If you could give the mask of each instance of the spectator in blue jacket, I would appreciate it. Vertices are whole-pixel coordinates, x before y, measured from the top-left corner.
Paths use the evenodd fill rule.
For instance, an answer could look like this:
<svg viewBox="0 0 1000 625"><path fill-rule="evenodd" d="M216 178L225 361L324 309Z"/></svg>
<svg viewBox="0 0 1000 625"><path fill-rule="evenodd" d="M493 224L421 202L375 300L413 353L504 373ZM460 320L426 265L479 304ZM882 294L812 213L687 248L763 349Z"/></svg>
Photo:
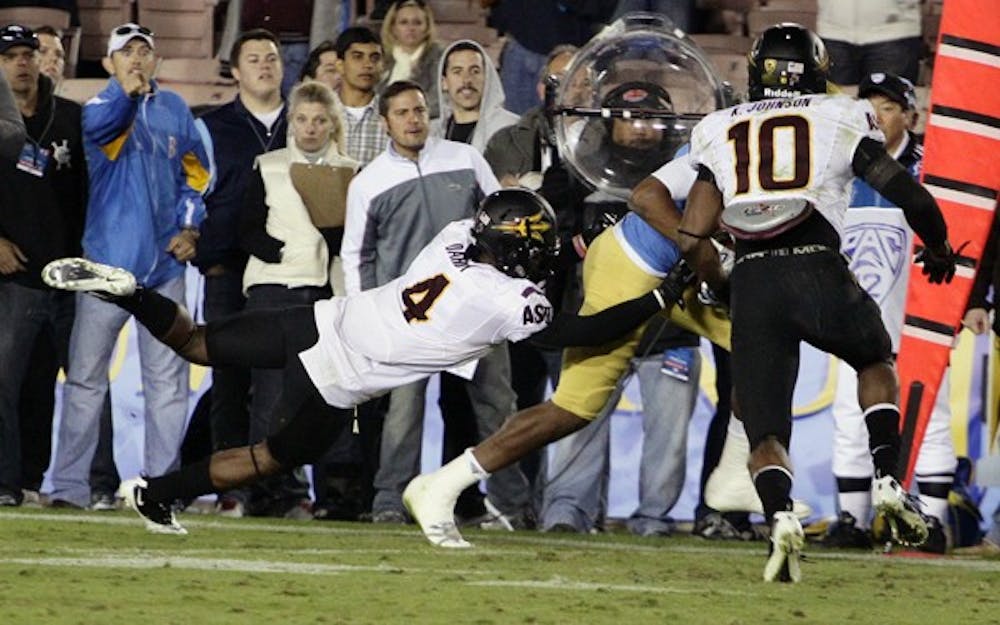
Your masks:
<svg viewBox="0 0 1000 625"><path fill-rule="evenodd" d="M127 267L145 287L183 303L185 263L194 257L198 228L206 212L201 196L209 182L206 153L188 106L177 94L161 89L151 77L155 64L154 39L149 29L130 22L112 30L103 67L112 75L106 88L83 106L82 120L84 147L90 174L90 194L82 244L85 256L95 261ZM94 298L78 297L69 350L69 365L56 453L52 467L52 503L82 507L90 504L89 467L97 443L100 412L108 384L109 361L119 333L129 315L112 304ZM138 341L146 416L143 472L154 475L176 469L187 417L188 365L145 330L139 330Z"/></svg>

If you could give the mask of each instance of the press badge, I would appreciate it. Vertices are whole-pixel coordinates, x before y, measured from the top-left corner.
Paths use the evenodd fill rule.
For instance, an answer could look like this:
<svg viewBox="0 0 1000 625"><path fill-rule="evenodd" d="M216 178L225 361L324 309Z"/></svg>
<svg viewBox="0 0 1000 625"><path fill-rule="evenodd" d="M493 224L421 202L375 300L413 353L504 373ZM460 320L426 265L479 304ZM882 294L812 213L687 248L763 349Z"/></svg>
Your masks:
<svg viewBox="0 0 1000 625"><path fill-rule="evenodd" d="M671 348L664 351L661 367L661 372L678 380L686 382L690 380L690 372L693 364L694 354L693 349L687 348Z"/></svg>
<svg viewBox="0 0 1000 625"><path fill-rule="evenodd" d="M34 144L30 142L26 142L20 154L17 164L17 169L38 177L43 177L51 152L44 148L38 147Z"/></svg>

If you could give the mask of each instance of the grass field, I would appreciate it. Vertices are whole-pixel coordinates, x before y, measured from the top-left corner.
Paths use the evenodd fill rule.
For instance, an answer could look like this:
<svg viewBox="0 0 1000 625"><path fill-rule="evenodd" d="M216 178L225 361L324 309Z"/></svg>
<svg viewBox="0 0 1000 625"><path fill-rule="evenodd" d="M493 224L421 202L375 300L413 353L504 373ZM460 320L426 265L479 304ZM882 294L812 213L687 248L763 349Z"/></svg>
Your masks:
<svg viewBox="0 0 1000 625"><path fill-rule="evenodd" d="M466 532L477 548L450 552L428 546L414 527L186 516L181 519L191 533L185 537L149 535L133 514L10 509L0 513L0 623L15 625L82 624L193 625L223 623L279 625L318 624L646 624L885 624L1000 623L1000 559L894 557L858 552L807 551L803 583L794 586L759 582L764 560L764 543L717 543L689 537L641 538L614 534L583 537L533 533Z"/></svg>

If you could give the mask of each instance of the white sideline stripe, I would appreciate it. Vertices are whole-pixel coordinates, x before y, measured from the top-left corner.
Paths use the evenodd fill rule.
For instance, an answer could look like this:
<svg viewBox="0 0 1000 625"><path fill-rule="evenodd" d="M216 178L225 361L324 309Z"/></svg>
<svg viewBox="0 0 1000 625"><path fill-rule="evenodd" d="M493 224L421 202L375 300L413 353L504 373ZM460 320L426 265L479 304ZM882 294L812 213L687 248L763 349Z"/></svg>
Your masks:
<svg viewBox="0 0 1000 625"><path fill-rule="evenodd" d="M996 128L991 126L959 118L949 117L942 114L934 113L929 116L929 123L935 126L954 130L976 135L995 140L1000 140L1000 128Z"/></svg>
<svg viewBox="0 0 1000 625"><path fill-rule="evenodd" d="M494 580L466 582L468 586L526 588L577 591L605 591L670 594L688 594L705 595L707 591L704 587L690 588L686 589L666 586L627 585L583 582L577 582L557 577L547 581L531 580ZM712 588L710 592L714 594L734 596L748 596L754 593Z"/></svg>
<svg viewBox="0 0 1000 625"><path fill-rule="evenodd" d="M477 534L474 539L489 541L490 547L477 546L472 549L434 551L453 557L466 557L477 558L481 555L518 555L524 551L514 551L501 546L507 544L515 544L520 548L565 546L576 549L658 554L683 553L695 553L716 556L762 558L762 552L757 547L764 543L744 543L737 547L673 545L667 540L654 546L614 542L597 542L585 539L558 539L522 532L491 532ZM316 527L304 524L272 525L236 521L226 522L206 522L184 523L192 526L209 527L232 531L254 531L338 535L397 535L415 539L413 552L434 548L427 545L417 528L410 531L381 531L374 528L355 530L330 527ZM904 566L926 565L935 567L1000 572L1000 560L982 560L965 557L918 558L892 557L871 553L840 553L810 549L806 553L809 560L843 560L897 563ZM139 531L145 532L139 519L132 517L110 516L106 513L86 515L14 512L1 511L0 521L15 520L79 522L114 525L132 525ZM264 547L258 551L278 551L289 554L295 553L310 554L314 548L294 549ZM170 554L183 552L183 547L162 550ZM0 563L13 562L15 558L0 556ZM232 553L231 548L218 548L217 553ZM0 554L12 552L0 544ZM211 553L212 549L198 549L191 551ZM455 570L449 569L442 574L454 574ZM80 553L101 553L82 549ZM62 548L63 552L70 552L71 548ZM155 553L143 549L141 553ZM376 554L382 550L371 550Z"/></svg>
<svg viewBox="0 0 1000 625"><path fill-rule="evenodd" d="M207 559L176 557L157 557L139 556L133 557L107 556L95 558L76 557L72 558L0 558L0 563L64 567L114 568L139 569L170 568L174 569L267 573L287 573L317 575L333 575L354 572L405 572L399 567L380 565L371 566L326 564L314 564L259 560Z"/></svg>
<svg viewBox="0 0 1000 625"><path fill-rule="evenodd" d="M961 47L949 44L943 44L937 48L940 55L1000 68L1000 57L988 53Z"/></svg>

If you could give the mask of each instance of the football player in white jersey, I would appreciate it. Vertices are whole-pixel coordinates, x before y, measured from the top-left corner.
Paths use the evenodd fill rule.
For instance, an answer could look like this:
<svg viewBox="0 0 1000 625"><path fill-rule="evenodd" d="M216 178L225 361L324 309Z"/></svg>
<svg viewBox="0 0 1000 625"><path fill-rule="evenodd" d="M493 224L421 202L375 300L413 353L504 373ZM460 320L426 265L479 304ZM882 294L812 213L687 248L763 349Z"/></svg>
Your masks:
<svg viewBox="0 0 1000 625"><path fill-rule="evenodd" d="M52 287L93 293L130 311L152 334L192 363L216 366L236 365L284 369L284 388L277 415L280 429L258 444L221 451L171 474L125 480L118 492L155 533L186 534L170 509L173 501L226 490L317 460L351 419L355 405L391 389L445 370L469 376L476 360L496 344L540 333L547 344L601 344L631 330L671 303L679 287L666 285L594 316L560 315L552 325L552 308L538 284L548 276L548 266L559 249L554 213L544 198L526 189L503 189L486 197L474 218L450 223L421 251L402 276L378 288L285 310L251 312L196 326L184 308L152 291L142 289L127 271L78 258L58 259L45 267L42 278Z"/></svg>
<svg viewBox="0 0 1000 625"><path fill-rule="evenodd" d="M792 470L787 450L791 434L792 395L797 375L800 342L805 341L844 360L858 372L859 402L864 410L875 474L873 504L887 517L897 541L919 545L928 537L925 520L895 477L900 444L897 378L889 339L876 304L857 283L839 252L850 179L858 175L901 209L926 246L919 259L932 282L951 281L956 261L947 240L947 227L933 198L885 151L871 105L865 100L826 94L829 59L821 39L798 24L778 24L761 33L748 56L750 102L707 115L693 130L691 163L699 171L678 230L679 246L697 274L722 298L731 301L733 378L736 404L751 444L750 471L771 528L771 552L762 574L766 581L800 581L799 553L804 541L800 522L791 511ZM720 224L736 237L736 262L730 277L724 274L710 237Z"/></svg>

